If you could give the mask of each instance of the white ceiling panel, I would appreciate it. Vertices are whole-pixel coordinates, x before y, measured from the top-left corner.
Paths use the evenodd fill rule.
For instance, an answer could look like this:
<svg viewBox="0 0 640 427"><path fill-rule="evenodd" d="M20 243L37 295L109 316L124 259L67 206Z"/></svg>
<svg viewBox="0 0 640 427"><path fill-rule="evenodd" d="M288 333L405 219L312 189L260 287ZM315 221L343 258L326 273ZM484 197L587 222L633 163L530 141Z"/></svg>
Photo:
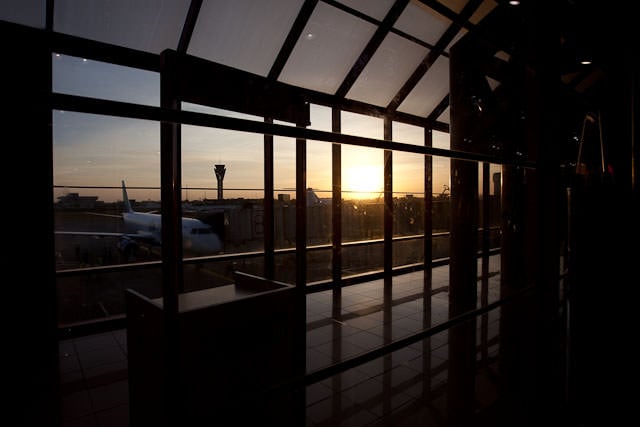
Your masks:
<svg viewBox="0 0 640 427"><path fill-rule="evenodd" d="M427 117L433 110L449 92L449 60L445 57L440 57L429 69L425 75L407 97L399 106L398 111L404 112L424 117Z"/></svg>
<svg viewBox="0 0 640 427"><path fill-rule="evenodd" d="M427 54L429 50L393 33L389 33L367 65L347 95L348 98L381 106L386 106L390 102Z"/></svg>
<svg viewBox="0 0 640 427"><path fill-rule="evenodd" d="M46 0L2 0L0 3L0 19L3 20L41 29L45 28L46 18Z"/></svg>
<svg viewBox="0 0 640 427"><path fill-rule="evenodd" d="M182 31L189 6L191 0L86 0L82 1L72 0L55 0L53 31L158 54L167 48L176 49Z"/></svg>
<svg viewBox="0 0 640 427"><path fill-rule="evenodd" d="M452 46L456 44L466 33L467 35L468 30L461 28L456 35L445 49L445 53L449 53Z"/></svg>
<svg viewBox="0 0 640 427"><path fill-rule="evenodd" d="M455 12L459 13L469 1L470 0L438 0L439 2L448 8L454 11Z"/></svg>
<svg viewBox="0 0 640 427"><path fill-rule="evenodd" d="M395 1L395 0L341 0L338 2L365 14L380 21L382 21Z"/></svg>
<svg viewBox="0 0 640 427"><path fill-rule="evenodd" d="M398 19L394 27L399 30L434 46L439 39L451 24L449 19L433 11L422 3L410 2Z"/></svg>
<svg viewBox="0 0 640 427"><path fill-rule="evenodd" d="M209 0L203 2L188 50L189 54L264 76L268 74L303 4L304 0L267 0L257 1Z"/></svg>
<svg viewBox="0 0 640 427"><path fill-rule="evenodd" d="M445 123L450 124L450 107L447 107L437 119L439 121Z"/></svg>
<svg viewBox="0 0 640 427"><path fill-rule="evenodd" d="M497 5L496 0L485 0L477 9L474 13L469 20L472 24L477 24L489 14Z"/></svg>
<svg viewBox="0 0 640 427"><path fill-rule="evenodd" d="M291 84L327 93L334 93L353 65L376 30L375 26L339 9L324 3L319 2L292 53L280 76L279 80Z"/></svg>

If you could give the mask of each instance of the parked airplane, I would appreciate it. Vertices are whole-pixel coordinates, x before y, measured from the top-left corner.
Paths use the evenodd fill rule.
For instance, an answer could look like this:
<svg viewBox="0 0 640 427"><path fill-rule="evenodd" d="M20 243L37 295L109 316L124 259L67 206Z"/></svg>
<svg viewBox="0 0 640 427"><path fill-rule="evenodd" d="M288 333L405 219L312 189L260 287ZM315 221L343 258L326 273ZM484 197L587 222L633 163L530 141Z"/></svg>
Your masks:
<svg viewBox="0 0 640 427"><path fill-rule="evenodd" d="M125 253L129 253L140 244L161 245L161 215L154 213L146 213L133 210L128 197L124 180L122 180L122 187L124 210L121 215L124 225L124 233L108 232L88 232L66 231L57 231L56 234L79 235L86 235L102 237L119 237L118 248ZM182 217L183 249L199 255L212 254L221 251L223 247L222 242L211 226L195 218Z"/></svg>

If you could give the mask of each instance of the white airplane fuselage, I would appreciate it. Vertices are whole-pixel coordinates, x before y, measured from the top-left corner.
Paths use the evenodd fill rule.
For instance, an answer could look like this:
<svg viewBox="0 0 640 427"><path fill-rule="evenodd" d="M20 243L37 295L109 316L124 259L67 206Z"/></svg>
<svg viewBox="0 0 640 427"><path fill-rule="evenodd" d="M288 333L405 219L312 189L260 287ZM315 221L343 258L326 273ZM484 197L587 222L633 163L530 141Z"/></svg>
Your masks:
<svg viewBox="0 0 640 427"><path fill-rule="evenodd" d="M212 254L222 250L222 243L217 235L209 225L197 219L182 217L182 226L183 249L199 254ZM162 241L161 236L161 216L157 214L138 212L123 212L123 217L125 232L129 235L136 235L143 239L155 244L160 245Z"/></svg>

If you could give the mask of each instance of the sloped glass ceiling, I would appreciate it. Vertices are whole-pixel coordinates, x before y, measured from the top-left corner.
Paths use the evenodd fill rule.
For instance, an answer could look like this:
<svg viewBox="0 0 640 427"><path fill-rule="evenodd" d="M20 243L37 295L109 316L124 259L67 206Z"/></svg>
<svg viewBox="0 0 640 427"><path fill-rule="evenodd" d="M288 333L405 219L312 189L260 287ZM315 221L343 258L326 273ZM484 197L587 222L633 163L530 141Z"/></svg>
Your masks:
<svg viewBox="0 0 640 427"><path fill-rule="evenodd" d="M158 55L165 49L177 49L182 36L190 40L185 53L304 88L332 95L345 83L346 98L380 107L388 107L392 101L400 102L398 111L426 118L449 92L448 50L497 6L496 0L483 0L466 24L455 17L464 9L469 0L410 0L386 34L378 34L379 38L365 51L372 38L397 0L319 0L311 11L306 0L203 0L195 20L186 20L192 0L57 0L51 3L53 31ZM46 28L47 0L5 0L0 2L0 19L38 28ZM462 26L441 55L406 96L400 93L407 81L428 57L432 48L452 25ZM282 68L272 70L277 58L282 59ZM349 74L357 63L360 74Z"/></svg>

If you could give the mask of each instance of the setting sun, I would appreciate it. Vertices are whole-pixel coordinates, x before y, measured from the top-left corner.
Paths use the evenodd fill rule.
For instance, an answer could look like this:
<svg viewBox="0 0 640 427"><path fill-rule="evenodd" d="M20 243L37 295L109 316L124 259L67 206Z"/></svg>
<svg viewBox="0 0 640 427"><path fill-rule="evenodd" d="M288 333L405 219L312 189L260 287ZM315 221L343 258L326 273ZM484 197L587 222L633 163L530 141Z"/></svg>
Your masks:
<svg viewBox="0 0 640 427"><path fill-rule="evenodd" d="M383 172L381 166L365 165L357 165L345 169L343 179L343 183L342 187L345 198L356 198L360 199L377 197L383 190Z"/></svg>

